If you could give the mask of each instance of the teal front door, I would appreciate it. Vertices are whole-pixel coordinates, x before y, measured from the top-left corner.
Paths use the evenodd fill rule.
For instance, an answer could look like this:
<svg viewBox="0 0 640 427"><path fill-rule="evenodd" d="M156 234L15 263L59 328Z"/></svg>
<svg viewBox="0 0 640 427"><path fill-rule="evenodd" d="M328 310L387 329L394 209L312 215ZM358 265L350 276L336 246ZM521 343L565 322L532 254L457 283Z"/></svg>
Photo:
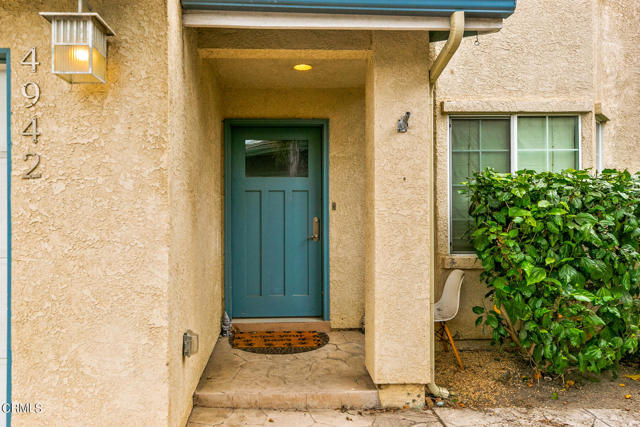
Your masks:
<svg viewBox="0 0 640 427"><path fill-rule="evenodd" d="M289 317L322 315L322 245L320 228L322 221L322 129L317 127L232 126L231 131L231 216L230 221L231 279L232 317Z"/></svg>

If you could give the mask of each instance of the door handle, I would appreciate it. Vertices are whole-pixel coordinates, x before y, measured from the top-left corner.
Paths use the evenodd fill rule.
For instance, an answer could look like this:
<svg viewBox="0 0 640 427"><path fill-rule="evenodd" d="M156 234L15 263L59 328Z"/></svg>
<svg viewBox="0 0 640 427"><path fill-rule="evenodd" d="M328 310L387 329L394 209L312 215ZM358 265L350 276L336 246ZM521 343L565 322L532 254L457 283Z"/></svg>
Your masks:
<svg viewBox="0 0 640 427"><path fill-rule="evenodd" d="M312 240L317 243L320 239L320 229L319 218L314 216L313 221L313 235L307 237L307 240Z"/></svg>

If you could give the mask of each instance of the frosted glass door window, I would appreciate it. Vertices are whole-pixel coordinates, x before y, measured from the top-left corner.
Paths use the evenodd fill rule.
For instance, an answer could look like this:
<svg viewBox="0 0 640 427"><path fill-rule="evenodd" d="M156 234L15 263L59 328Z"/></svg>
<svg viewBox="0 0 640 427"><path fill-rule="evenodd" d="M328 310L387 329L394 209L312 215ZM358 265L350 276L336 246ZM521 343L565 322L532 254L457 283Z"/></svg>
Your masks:
<svg viewBox="0 0 640 427"><path fill-rule="evenodd" d="M282 140L245 140L245 177L308 177L308 141Z"/></svg>

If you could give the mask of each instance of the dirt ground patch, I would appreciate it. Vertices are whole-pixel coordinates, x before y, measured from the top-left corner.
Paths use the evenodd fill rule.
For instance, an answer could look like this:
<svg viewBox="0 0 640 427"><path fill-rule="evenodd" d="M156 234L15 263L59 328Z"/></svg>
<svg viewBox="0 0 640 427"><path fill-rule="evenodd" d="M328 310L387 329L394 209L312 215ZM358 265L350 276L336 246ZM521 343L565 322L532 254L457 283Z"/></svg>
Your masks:
<svg viewBox="0 0 640 427"><path fill-rule="evenodd" d="M559 409L569 407L612 409L640 410L640 383L624 376L640 373L640 366L621 366L618 377L614 378L610 372L597 377L600 382L594 382L578 374L570 374L564 378L571 387L564 386L561 378L543 378L538 381L532 380L533 372L530 366L513 353L495 350L470 350L460 352L466 371L460 371L452 352L436 351L435 375L437 384L445 387L455 394L444 405L450 407L467 407L475 409L503 407L521 407L526 408L545 407Z"/></svg>

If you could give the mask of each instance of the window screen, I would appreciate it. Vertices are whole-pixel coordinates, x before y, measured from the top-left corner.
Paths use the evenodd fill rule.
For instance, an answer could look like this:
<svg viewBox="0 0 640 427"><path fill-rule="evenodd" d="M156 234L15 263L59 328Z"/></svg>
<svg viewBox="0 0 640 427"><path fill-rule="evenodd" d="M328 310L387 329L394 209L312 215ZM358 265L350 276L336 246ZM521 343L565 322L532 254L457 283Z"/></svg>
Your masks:
<svg viewBox="0 0 640 427"><path fill-rule="evenodd" d="M578 169L579 161L579 145L578 116L568 117L527 117L519 116L517 120L518 144L518 169L531 169L539 172L546 171L558 172L567 168Z"/></svg>

